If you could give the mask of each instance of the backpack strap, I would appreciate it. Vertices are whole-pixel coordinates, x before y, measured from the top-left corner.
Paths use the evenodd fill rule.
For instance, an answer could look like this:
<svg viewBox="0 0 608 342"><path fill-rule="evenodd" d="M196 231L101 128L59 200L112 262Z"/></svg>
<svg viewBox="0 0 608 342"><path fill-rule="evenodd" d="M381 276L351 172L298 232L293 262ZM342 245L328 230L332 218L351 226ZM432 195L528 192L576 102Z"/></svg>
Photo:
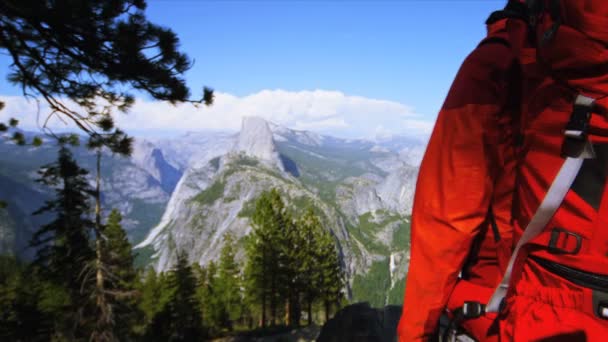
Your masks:
<svg viewBox="0 0 608 342"><path fill-rule="evenodd" d="M575 101L572 115L564 133L565 138L562 150L562 154L566 159L537 210L525 229L512 254L505 273L501 282L490 299L486 307L486 312L499 312L504 298L509 287L514 264L522 247L541 233L557 211L573 183L585 159L594 157L592 146L587 138L587 129L591 113L593 109L595 100L583 95L578 95Z"/></svg>
<svg viewBox="0 0 608 342"><path fill-rule="evenodd" d="M510 0L507 4L503 10L493 12L485 22L489 25L503 19L512 18L528 21L528 6L525 4L517 0Z"/></svg>

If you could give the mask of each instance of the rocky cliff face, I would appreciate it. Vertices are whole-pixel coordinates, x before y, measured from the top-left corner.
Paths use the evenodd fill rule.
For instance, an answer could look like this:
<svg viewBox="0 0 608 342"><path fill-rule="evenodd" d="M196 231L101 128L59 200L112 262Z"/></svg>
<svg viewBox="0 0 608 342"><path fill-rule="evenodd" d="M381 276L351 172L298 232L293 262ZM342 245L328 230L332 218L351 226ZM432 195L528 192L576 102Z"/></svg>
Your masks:
<svg viewBox="0 0 608 342"><path fill-rule="evenodd" d="M231 232L239 239L247 235L251 229L249 220L255 199L265 190L277 188L295 212L313 204L322 213L326 229L333 230L349 282L348 295L356 299L365 299L364 292L400 292L407 265L409 216L417 169L418 157L425 145L405 139L391 139L379 141L347 140L279 126L254 117L244 119L239 134L217 132L189 133L177 138L137 140L131 160L104 154L102 166L102 196L105 209L118 208L123 214L128 234L139 250L157 270L165 270L175 262L177 251L185 251L191 261L205 264L218 258L224 233ZM52 162L56 157L56 147L46 144L37 149L18 147L0 139L0 198L14 203L0 218L0 251L21 251L41 219L29 216L51 194L33 181L39 166ZM75 157L83 167L94 170L94 153L80 148L75 150ZM389 299L389 295L377 299L375 305L384 305ZM242 259L245 251L239 250L237 257Z"/></svg>
<svg viewBox="0 0 608 342"><path fill-rule="evenodd" d="M242 122L242 127L239 135L233 150L237 154L241 154L258 160L272 167L275 167L282 171L284 170L283 165L281 161L274 141L273 134L268 124L264 119L256 117L245 117Z"/></svg>
<svg viewBox="0 0 608 342"><path fill-rule="evenodd" d="M400 158L399 152L362 140L347 141L289 129L268 123L261 118L246 118L230 149L224 155L208 160L195 162L185 173L172 196L160 222L137 248L149 249L153 254L152 263L159 272L173 266L178 252L185 252L191 261L204 265L218 259L224 233L230 232L239 240L248 234L251 228L249 220L255 200L263 191L277 187L294 211L301 210L307 204L312 204L324 214L323 222L336 236L345 270L351 285L357 288L355 275L366 275L377 262L385 264L391 289L405 274L399 271L407 261L405 257L408 246L396 244L394 236L407 234L407 216L411 210L411 201L417 168ZM237 252L237 258L244 258L244 250Z"/></svg>
<svg viewBox="0 0 608 342"><path fill-rule="evenodd" d="M112 155L104 152L102 159L102 200L108 212L111 208L118 208L124 216L123 223L131 239L137 241L145 237L151 226L157 223L182 173L166 161L163 153L160 149L146 141L136 141L132 159ZM0 138L0 198L7 201L9 205L0 218L0 247L0 253L9 252L29 259L35 252L27 248L32 235L39 227L51 218L47 216L31 216L33 212L41 207L43 203L53 195L52 191L35 182L38 176L36 172L41 166L54 162L57 156L57 147L50 140L38 148L16 146L5 138ZM90 171L89 182L94 185L95 154L81 147L72 149L74 156L80 165Z"/></svg>

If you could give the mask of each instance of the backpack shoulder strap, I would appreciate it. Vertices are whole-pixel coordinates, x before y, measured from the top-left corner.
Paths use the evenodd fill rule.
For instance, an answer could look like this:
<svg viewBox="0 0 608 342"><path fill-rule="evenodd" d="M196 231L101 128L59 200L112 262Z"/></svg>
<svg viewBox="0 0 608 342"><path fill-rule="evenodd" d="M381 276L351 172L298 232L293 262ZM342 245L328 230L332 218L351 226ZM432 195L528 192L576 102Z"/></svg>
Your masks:
<svg viewBox="0 0 608 342"><path fill-rule="evenodd" d="M486 312L499 312L504 298L508 290L514 264L523 246L541 233L557 211L574 181L582 165L584 159L593 158L593 150L583 131L577 127L567 127L564 133L564 148L563 153L566 158L561 168L552 183L543 200L528 224L515 247L502 280L491 297L486 307ZM575 102L570 126L577 126L582 122L575 117L584 112L589 113L593 110L595 100L583 95L578 95ZM580 142L583 142L582 148Z"/></svg>
<svg viewBox="0 0 608 342"><path fill-rule="evenodd" d="M519 19L523 20L527 22L529 19L529 13L528 6L520 1L514 0L509 0L509 1L503 10L493 12L486 21L486 24L491 24L503 19L511 18L514 19Z"/></svg>

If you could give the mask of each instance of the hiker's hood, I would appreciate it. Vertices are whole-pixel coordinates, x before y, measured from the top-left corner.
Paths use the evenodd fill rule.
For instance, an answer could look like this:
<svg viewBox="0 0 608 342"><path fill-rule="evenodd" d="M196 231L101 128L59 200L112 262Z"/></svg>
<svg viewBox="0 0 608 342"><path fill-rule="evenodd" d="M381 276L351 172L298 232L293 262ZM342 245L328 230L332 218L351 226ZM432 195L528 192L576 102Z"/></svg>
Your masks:
<svg viewBox="0 0 608 342"><path fill-rule="evenodd" d="M538 58L539 62L549 68L553 76L582 92L597 96L604 96L608 94L608 0L561 0L560 5L562 22L552 38L545 42L542 41L543 35L548 32L553 24L549 12L541 17L537 26L538 45Z"/></svg>

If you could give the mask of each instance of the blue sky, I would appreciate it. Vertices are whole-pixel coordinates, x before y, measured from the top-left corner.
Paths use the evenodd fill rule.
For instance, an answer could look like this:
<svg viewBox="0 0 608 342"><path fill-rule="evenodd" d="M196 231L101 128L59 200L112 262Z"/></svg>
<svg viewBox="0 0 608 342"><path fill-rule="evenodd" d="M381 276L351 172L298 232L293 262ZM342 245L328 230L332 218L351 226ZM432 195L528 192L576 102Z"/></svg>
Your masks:
<svg viewBox="0 0 608 342"><path fill-rule="evenodd" d="M351 97L380 100L403 105L402 112L367 115L360 113L354 121L339 109L327 110L326 115L297 117L298 106L290 106L288 111L276 116L269 114L269 119L300 128L313 128L342 135L365 135L368 127L387 129L394 128L391 115L432 122L462 61L486 33L484 21L491 12L502 7L506 1L477 0L363 1L329 1L321 0L299 1L266 1L148 0L147 16L151 21L172 28L181 39L182 47L195 62L194 67L185 76L195 95L206 84L220 93L218 100L238 101L244 98L250 99L249 105L262 107L249 110L244 103L236 107L247 115L272 111L286 104L269 103L267 99L260 104L255 95L263 91L284 90L265 97L276 98L286 94L303 92L314 104L316 96L333 95L331 102L350 101ZM18 89L9 86L2 75L0 95L18 95ZM0 60L1 74L7 69L8 60L4 56ZM222 115L221 110L215 109L208 115ZM223 128L219 121L207 128ZM226 128L235 128L235 123L225 123ZM333 126L323 127L323 122L334 122ZM285 118L291 112L296 119ZM352 104L338 108L352 108Z"/></svg>

